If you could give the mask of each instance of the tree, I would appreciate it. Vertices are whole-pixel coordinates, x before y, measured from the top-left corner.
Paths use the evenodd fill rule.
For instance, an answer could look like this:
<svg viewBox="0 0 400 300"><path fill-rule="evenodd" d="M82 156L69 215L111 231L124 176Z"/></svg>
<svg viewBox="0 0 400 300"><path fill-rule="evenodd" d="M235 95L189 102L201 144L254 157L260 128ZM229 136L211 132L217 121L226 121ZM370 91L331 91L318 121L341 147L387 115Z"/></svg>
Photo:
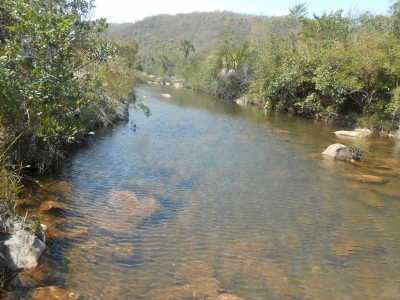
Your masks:
<svg viewBox="0 0 400 300"><path fill-rule="evenodd" d="M13 130L13 136L24 133L22 142L28 143L29 149L24 155L40 168L44 169L61 157L63 145L72 141L72 137L80 130L85 130L89 124L96 122L97 115L96 106L102 99L103 87L96 73L98 66L117 53L117 45L99 39L101 33L107 29L106 19L90 20L90 12L93 7L92 1L80 0L60 0L48 1L32 0L28 1L18 0L6 0L0 2L0 75L0 113L3 125ZM86 115L83 120L79 115Z"/></svg>
<svg viewBox="0 0 400 300"><path fill-rule="evenodd" d="M296 19L301 19L305 17L308 13L308 4L304 2L305 3L301 3L295 4L289 9L290 15L292 17Z"/></svg>
<svg viewBox="0 0 400 300"><path fill-rule="evenodd" d="M248 91L252 72L252 62L250 48L250 43L243 37L242 33L232 30L228 30L223 34L223 38L213 58L213 62L211 72L213 76L218 83L218 87L219 91L216 93L225 98L233 98Z"/></svg>
<svg viewBox="0 0 400 300"><path fill-rule="evenodd" d="M173 64L171 60L166 54L163 54L159 56L159 59L161 63L163 73L165 74L172 65Z"/></svg>
<svg viewBox="0 0 400 300"><path fill-rule="evenodd" d="M186 39L181 41L181 45L180 49L184 52L185 60L187 61L189 55L191 51L194 52L195 52L195 48L192 42Z"/></svg>

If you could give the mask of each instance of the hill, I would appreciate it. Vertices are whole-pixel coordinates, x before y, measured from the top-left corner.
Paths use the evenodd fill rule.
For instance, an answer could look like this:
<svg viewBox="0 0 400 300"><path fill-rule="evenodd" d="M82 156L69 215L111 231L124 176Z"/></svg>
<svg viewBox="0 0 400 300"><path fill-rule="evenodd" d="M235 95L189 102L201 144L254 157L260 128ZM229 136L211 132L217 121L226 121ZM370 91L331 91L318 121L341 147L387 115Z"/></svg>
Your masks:
<svg viewBox="0 0 400 300"><path fill-rule="evenodd" d="M246 36L250 34L253 23L262 18L254 15L236 13L225 11L216 11L214 12L196 12L184 14L170 15L160 15L148 17L140 21L133 23L127 23L119 24L111 23L108 32L108 37L118 41L127 42L137 38L140 44L139 55L144 55L150 52L160 53L174 53L179 46L182 39L186 39L191 40L197 51L209 53L214 53L222 33L230 28L243 33ZM271 17L271 19L277 19L277 17Z"/></svg>

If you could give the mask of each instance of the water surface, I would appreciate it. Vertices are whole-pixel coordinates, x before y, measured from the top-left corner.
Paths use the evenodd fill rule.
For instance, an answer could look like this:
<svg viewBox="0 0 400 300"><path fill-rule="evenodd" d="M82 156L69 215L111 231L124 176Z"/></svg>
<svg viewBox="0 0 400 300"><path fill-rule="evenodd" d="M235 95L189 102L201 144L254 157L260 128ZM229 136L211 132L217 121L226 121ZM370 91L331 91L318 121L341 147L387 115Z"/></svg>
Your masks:
<svg viewBox="0 0 400 300"><path fill-rule="evenodd" d="M332 132L341 128L311 120L269 113L250 107L245 107L189 91L148 85L137 87L137 95L151 108L152 116L147 118L131 109L130 123L98 133L86 148L75 154L50 186L65 182L68 188L49 192L71 207L69 215L64 215L66 225L57 228L67 233L82 232L70 239L49 246L54 258L61 266L53 267L58 275L56 283L64 288L106 299L205 299L228 293L244 299L400 299L400 179L400 166L394 141L374 137L367 162L354 164L324 159L320 154L328 145L339 141ZM389 180L384 184L372 184L355 181L346 177L355 174L379 175ZM170 99L162 98L161 93L171 93ZM130 124L133 119L138 126L135 131Z"/></svg>

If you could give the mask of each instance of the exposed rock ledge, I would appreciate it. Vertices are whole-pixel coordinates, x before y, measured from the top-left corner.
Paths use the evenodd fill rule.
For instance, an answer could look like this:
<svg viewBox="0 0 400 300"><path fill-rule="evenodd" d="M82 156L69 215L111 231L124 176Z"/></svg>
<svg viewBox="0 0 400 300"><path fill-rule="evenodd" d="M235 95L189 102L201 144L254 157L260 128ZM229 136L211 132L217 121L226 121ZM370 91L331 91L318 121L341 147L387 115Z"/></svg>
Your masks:
<svg viewBox="0 0 400 300"><path fill-rule="evenodd" d="M363 137L368 136L372 134L372 131L368 129L356 129L353 131L337 131L336 130L335 135L342 137L354 138L359 137Z"/></svg>
<svg viewBox="0 0 400 300"><path fill-rule="evenodd" d="M110 95L104 92L103 101L104 108L99 110L102 116L103 117L112 122L118 121L122 121L127 122L129 119L128 104L121 103Z"/></svg>

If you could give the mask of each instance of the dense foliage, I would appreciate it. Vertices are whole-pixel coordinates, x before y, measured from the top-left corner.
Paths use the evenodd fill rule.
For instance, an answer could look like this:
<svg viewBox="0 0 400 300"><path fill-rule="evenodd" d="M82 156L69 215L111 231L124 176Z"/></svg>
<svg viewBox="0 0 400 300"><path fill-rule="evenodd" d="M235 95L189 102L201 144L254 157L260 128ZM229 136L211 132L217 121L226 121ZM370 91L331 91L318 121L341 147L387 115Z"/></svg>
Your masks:
<svg viewBox="0 0 400 300"><path fill-rule="evenodd" d="M23 158L28 163L36 165L40 170L45 169L62 157L65 144L71 143L77 135L86 132L97 123L103 121L99 117L104 108L103 101L104 92L115 93L115 97L124 98L133 87L132 76L125 71L135 64L135 55L139 49L136 41L122 46L101 39L108 26L104 19L91 21L92 0L2 0L0 6L0 137L4 140L4 148L22 133L21 139L14 145L20 145L18 149L12 149L7 152L8 160L19 163ZM119 55L120 64L108 60Z"/></svg>
<svg viewBox="0 0 400 300"><path fill-rule="evenodd" d="M399 123L400 73L400 20L400 1L395 1L386 15L375 15L350 11L346 14L341 10L308 17L308 4L302 3L293 5L290 9L290 14L284 18L262 17L246 19L242 25L232 13L231 22L219 36L219 41L213 49L198 51L203 45L196 42L201 34L184 34L182 25L179 29L182 36L196 48L196 52L183 56L178 37L174 38L168 35L168 26L159 26L159 17L148 18L131 26L143 26L142 30L135 33L143 38L141 44L146 45L148 52L142 54L142 70L150 74L181 77L186 87L198 89L222 97L232 99L242 97L266 108L329 121L357 122L375 131L393 131ZM168 38L162 40L154 37L162 28ZM174 27L183 17L168 20ZM221 27L227 20L218 15ZM207 12L204 16L217 22ZM202 22L196 19L195 23L201 28ZM153 27L149 27L149 21L153 21ZM118 36L116 28L113 35ZM204 34L210 35L210 30ZM251 31L247 26L251 24Z"/></svg>
<svg viewBox="0 0 400 300"><path fill-rule="evenodd" d="M340 116L355 116L360 117L358 121L375 130L391 131L398 122L393 122L393 113L397 104L394 95L398 87L399 73L395 66L399 61L399 40L394 25L397 18L395 12L390 16L363 14L357 16L345 15L340 11L325 13L320 16L314 15L312 19L301 17L291 14L286 21L287 26L293 26L292 34L280 36L271 32L267 39L253 40L257 46L258 63L253 78L252 85L258 98L264 100L266 107L311 117L336 119Z"/></svg>

